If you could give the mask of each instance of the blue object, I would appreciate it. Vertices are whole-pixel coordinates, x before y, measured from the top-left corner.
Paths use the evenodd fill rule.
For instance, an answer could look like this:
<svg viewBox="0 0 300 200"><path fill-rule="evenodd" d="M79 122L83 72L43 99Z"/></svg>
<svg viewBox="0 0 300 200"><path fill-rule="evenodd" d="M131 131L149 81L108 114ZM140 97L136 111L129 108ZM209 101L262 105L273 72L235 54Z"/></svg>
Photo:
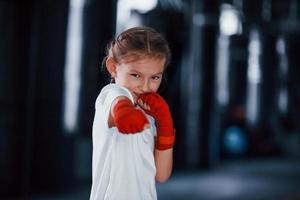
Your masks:
<svg viewBox="0 0 300 200"><path fill-rule="evenodd" d="M237 156L244 155L246 152L248 148L248 143L245 132L240 128L236 126L229 126L225 131L223 140L223 144L225 152L225 153L230 155Z"/></svg>

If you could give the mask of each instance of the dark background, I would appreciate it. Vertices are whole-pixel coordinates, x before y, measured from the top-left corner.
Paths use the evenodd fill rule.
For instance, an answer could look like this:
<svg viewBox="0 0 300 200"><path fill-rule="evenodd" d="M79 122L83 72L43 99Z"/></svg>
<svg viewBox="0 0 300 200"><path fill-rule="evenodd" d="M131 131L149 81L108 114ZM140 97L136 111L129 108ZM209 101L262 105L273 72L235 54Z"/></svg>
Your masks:
<svg viewBox="0 0 300 200"><path fill-rule="evenodd" d="M145 13L133 11L141 20L142 25L153 27L164 35L169 42L172 52L172 60L167 71L167 81L163 83L160 92L169 104L173 115L176 132L176 143L174 151L174 175L170 182L158 187L158 194L161 199L176 199L165 194L178 191L177 198L182 199L196 191L193 199L274 199L272 195L279 188L281 199L297 199L300 183L299 159L300 151L300 57L300 1L296 0L173 0L159 1L154 9ZM101 64L106 44L115 35L117 20L117 1L84 0L82 23L82 42L80 78L81 82L76 127L70 131L64 128L64 83L68 18L70 10L69 1L53 0L0 0L0 199L88 199L91 182L91 132L95 100L102 87L108 83L108 77L102 72ZM217 179L228 174L241 178L240 183L250 182L249 177L254 177L254 185L260 186L262 177L268 179L268 189L258 197L254 187L253 193L240 191L223 195L221 190L213 190L219 185L235 185L228 180ZM240 34L224 36L219 28L220 22L221 7L224 3L233 6L238 13L242 28ZM255 33L261 49L253 52L249 47ZM257 82L251 82L250 78L253 65L260 77ZM218 85L219 77L226 77L227 89L223 91ZM222 72L218 71L218 67L224 66L224 61L220 56L223 52L227 60L228 69ZM218 98L218 93L226 91L228 99L224 102ZM280 108L281 97L287 101L285 109ZM254 121L248 116L253 110L256 117ZM254 84L257 96L251 93L250 89ZM223 42L227 42L227 50L222 51ZM250 64L253 59L257 61L257 65ZM284 43L283 50L277 46ZM248 176L242 180L244 171ZM253 102L259 102L253 108ZM199 184L199 188L191 189ZM245 184L245 188L252 188Z"/></svg>

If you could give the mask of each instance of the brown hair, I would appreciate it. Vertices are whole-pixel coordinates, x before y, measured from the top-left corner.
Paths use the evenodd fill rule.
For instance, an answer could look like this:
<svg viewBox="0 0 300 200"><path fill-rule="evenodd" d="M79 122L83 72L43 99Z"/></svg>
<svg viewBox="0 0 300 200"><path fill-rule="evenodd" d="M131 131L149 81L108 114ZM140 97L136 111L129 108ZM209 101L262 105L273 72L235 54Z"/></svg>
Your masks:
<svg viewBox="0 0 300 200"><path fill-rule="evenodd" d="M117 63L127 62L131 62L138 59L143 58L141 57L148 58L152 58L165 59L165 68L169 64L170 60L170 50L167 42L164 37L153 29L148 27L135 27L126 30L118 35L117 37L108 44L106 51L106 55L102 62L102 66L105 71L106 67L105 65L106 61L110 56Z"/></svg>

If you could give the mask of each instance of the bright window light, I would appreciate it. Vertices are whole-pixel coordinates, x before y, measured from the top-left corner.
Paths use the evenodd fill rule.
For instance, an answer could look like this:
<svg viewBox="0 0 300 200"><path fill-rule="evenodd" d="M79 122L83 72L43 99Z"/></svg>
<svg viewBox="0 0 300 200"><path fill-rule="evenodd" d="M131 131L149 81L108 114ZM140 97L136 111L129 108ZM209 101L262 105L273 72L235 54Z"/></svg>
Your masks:
<svg viewBox="0 0 300 200"><path fill-rule="evenodd" d="M229 39L228 37L223 35L219 35L218 40L217 57L218 57L217 61L216 72L216 90L215 90L218 102L220 105L225 106L229 101L229 59L230 55L229 46Z"/></svg>
<svg viewBox="0 0 300 200"><path fill-rule="evenodd" d="M81 83L81 78L80 74L81 70L81 65L82 41L82 20L83 12L84 0L71 0L70 3L67 32L66 47L66 58L64 76L64 109L63 113L64 127L68 133L73 132L76 128L78 116L79 102L79 98Z"/></svg>
<svg viewBox="0 0 300 200"><path fill-rule="evenodd" d="M260 62L261 52L261 43L259 33L256 29L253 29L250 33L248 52L249 51L248 63L247 78L247 102L246 113L249 124L250 125L254 125L258 122L259 118L259 114L261 94L261 86L260 86L262 82L262 67Z"/></svg>
<svg viewBox="0 0 300 200"><path fill-rule="evenodd" d="M284 38L280 36L277 40L276 43L276 50L278 55L279 63L279 72L281 77L280 82L281 80L281 83L279 91L279 95L278 104L280 112L286 114L288 111L288 104L289 100L288 95L288 88L287 84L288 74L288 66L289 68L288 61L286 47L286 43Z"/></svg>
<svg viewBox="0 0 300 200"><path fill-rule="evenodd" d="M132 15L132 11L135 10L141 13L145 13L155 8L157 4L157 0L119 0L117 6L117 33L121 32L122 31L127 28L138 25L138 24L135 23L137 19L135 17L133 20ZM131 21L134 20L134 22Z"/></svg>
<svg viewBox="0 0 300 200"><path fill-rule="evenodd" d="M131 8L139 11L142 13L145 13L153 9L157 4L157 0L125 0L131 3Z"/></svg>
<svg viewBox="0 0 300 200"><path fill-rule="evenodd" d="M221 7L221 13L219 21L220 28L220 32L223 34L228 36L237 34L241 34L242 30L242 27L238 12L237 11L234 7L228 4L223 4Z"/></svg>
<svg viewBox="0 0 300 200"><path fill-rule="evenodd" d="M259 33L255 30L253 30L250 34L250 41L248 49L249 50L248 69L248 78L249 82L256 84L261 82L261 72L259 58L260 60L261 50L261 45L259 37Z"/></svg>

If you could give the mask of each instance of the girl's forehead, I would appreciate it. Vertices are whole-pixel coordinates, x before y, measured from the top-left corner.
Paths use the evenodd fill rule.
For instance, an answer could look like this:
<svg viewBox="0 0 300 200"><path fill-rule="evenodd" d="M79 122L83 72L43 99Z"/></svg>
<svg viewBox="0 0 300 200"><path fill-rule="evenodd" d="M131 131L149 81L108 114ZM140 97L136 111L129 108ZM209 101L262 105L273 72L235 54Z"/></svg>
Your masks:
<svg viewBox="0 0 300 200"><path fill-rule="evenodd" d="M126 62L123 64L127 64L133 66L138 65L136 66L145 65L150 65L148 66L155 65L159 65L164 66L165 60L163 59L145 58L141 58L143 59L134 60L130 62Z"/></svg>
<svg viewBox="0 0 300 200"><path fill-rule="evenodd" d="M138 71L142 72L143 71L151 73L162 73L164 70L164 63L165 63L164 59L154 59L144 58L146 59L141 59L130 62L123 63L122 62L121 67L127 68L124 70L134 71Z"/></svg>
<svg viewBox="0 0 300 200"><path fill-rule="evenodd" d="M146 62L150 60L161 60L165 61L166 59L164 55L163 54L155 53L154 52L149 54L150 53L144 52L131 52L119 57L118 61L123 63L138 62Z"/></svg>
<svg viewBox="0 0 300 200"><path fill-rule="evenodd" d="M135 65L136 64L152 64L150 63L160 64L164 66L165 62L165 58L161 57L154 57L144 56L140 56L138 57L129 57L125 59L123 59L121 60L121 64Z"/></svg>

